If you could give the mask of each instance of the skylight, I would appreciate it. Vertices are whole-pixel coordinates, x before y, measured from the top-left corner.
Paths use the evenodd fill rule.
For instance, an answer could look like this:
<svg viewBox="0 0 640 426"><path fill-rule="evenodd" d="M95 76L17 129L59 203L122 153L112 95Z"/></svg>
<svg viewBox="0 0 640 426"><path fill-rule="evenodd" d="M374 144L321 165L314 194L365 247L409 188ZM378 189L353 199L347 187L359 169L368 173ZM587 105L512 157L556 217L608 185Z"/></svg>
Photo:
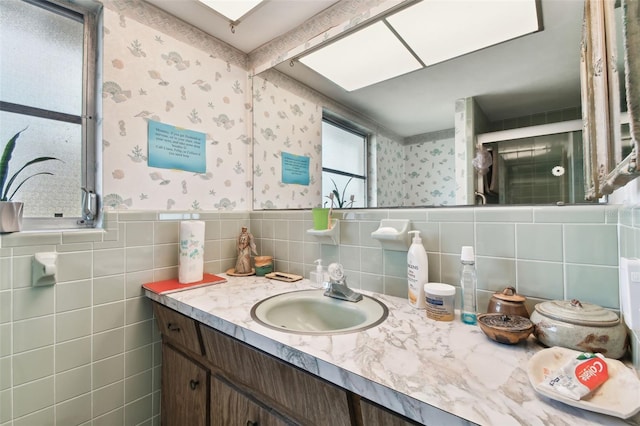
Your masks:
<svg viewBox="0 0 640 426"><path fill-rule="evenodd" d="M367 27L324 47L301 58L300 61L345 89L351 91L421 68L420 62L403 46L401 42L383 22L379 21Z"/></svg>
<svg viewBox="0 0 640 426"><path fill-rule="evenodd" d="M250 11L265 0L199 0L199 1L230 20L235 22L246 15Z"/></svg>
<svg viewBox="0 0 640 426"><path fill-rule="evenodd" d="M500 1L474 0L445 1L439 0L425 0L413 6L388 17L387 20L427 66L444 61L539 30L536 4L535 0Z"/></svg>
<svg viewBox="0 0 640 426"><path fill-rule="evenodd" d="M348 91L352 91L428 66L538 31L540 27L536 0L499 1L495 0L425 0L327 45L298 60Z"/></svg>

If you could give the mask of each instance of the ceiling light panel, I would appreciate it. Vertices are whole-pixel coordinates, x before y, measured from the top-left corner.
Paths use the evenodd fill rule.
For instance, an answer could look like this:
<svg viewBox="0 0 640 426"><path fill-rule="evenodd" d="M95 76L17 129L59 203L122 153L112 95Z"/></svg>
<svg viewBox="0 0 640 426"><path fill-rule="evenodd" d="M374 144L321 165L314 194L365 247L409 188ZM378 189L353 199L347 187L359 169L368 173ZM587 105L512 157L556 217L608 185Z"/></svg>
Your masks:
<svg viewBox="0 0 640 426"><path fill-rule="evenodd" d="M421 59L427 65L431 65L540 30L537 13L536 0L513 0L509 1L499 0L425 0L386 18L389 23Z"/></svg>
<svg viewBox="0 0 640 426"><path fill-rule="evenodd" d="M249 11L253 9L264 0L199 0L199 1L232 21L236 21L246 15Z"/></svg>
<svg viewBox="0 0 640 426"><path fill-rule="evenodd" d="M384 23L379 21L307 55L298 60L304 64L348 91L352 91L421 68L421 64L404 46Z"/></svg>

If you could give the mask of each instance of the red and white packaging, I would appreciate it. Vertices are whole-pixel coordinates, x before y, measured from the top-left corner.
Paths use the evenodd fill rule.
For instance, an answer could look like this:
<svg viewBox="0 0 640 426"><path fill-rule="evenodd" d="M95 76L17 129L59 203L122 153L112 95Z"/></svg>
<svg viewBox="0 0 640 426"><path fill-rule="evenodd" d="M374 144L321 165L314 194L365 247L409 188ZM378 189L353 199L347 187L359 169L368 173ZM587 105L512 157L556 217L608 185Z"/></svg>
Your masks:
<svg viewBox="0 0 640 426"><path fill-rule="evenodd" d="M588 395L604 383L609 378L606 360L601 354L587 353L582 353L565 364L558 370L547 376L542 385L562 395L575 400L580 400Z"/></svg>

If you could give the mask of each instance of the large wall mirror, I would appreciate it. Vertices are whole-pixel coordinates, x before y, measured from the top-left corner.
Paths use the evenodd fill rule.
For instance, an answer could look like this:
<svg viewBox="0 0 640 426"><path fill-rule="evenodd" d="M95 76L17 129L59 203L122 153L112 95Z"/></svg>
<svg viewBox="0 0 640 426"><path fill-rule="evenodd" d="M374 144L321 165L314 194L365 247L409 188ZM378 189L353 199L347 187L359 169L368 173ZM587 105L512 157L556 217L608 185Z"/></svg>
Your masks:
<svg viewBox="0 0 640 426"><path fill-rule="evenodd" d="M592 38L585 40L582 33L586 7L584 1L540 0L536 4L540 26L539 30L353 91L347 91L302 63L303 49L298 49L253 77L254 147L254 209L307 208L319 206L328 201L322 187L322 116L329 116L336 121L350 123L370 136L368 156L369 202L365 207L467 205L484 203L521 204L597 202L602 195L635 176L635 151L629 155L630 147L637 139L637 114L610 112L614 104L623 104L626 97L581 90L581 79L593 88L594 63L585 60L585 45L589 50L586 56L607 51L606 40L601 47ZM282 153L309 158L310 185L282 184ZM619 30L618 35L625 35L627 44L617 43L622 52L638 40L628 24L626 33L614 22L623 20L622 13L615 11L615 0L610 0L611 15L607 28L592 23L590 35ZM596 134L602 119L621 130L607 134L607 162L604 166L602 149L596 149L603 136ZM474 158L485 149L491 153L493 166L489 174L474 165ZM637 58L626 56L632 70L637 78ZM627 22L634 19L629 17L638 1L627 5ZM540 193L549 193L549 186L556 187L546 199L539 198ZM604 118L593 114L598 108L608 113ZM421 2L404 1L402 8ZM451 25L465 25L454 18ZM381 16L387 17L398 11L392 10ZM602 84L615 84L608 77ZM616 166L624 170L614 176ZM377 55L373 45L368 54ZM508 190L520 196L507 196ZM581 120L588 113L590 120Z"/></svg>

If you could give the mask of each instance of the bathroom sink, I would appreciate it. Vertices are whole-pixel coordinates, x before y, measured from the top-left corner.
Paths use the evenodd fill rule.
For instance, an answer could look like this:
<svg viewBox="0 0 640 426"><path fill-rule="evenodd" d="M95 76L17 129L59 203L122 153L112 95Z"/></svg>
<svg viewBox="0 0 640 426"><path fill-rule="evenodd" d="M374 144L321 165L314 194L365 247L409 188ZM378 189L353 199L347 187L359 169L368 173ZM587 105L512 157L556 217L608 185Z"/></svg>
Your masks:
<svg viewBox="0 0 640 426"><path fill-rule="evenodd" d="M253 306L251 310L251 315L254 320L264 326L281 331L297 334L323 335L349 333L362 331L375 326L384 321L388 315L388 309L384 304L369 296L363 295L363 299L358 302L353 302L335 299L324 295L324 289L316 290L303 290L280 294L264 299Z"/></svg>

